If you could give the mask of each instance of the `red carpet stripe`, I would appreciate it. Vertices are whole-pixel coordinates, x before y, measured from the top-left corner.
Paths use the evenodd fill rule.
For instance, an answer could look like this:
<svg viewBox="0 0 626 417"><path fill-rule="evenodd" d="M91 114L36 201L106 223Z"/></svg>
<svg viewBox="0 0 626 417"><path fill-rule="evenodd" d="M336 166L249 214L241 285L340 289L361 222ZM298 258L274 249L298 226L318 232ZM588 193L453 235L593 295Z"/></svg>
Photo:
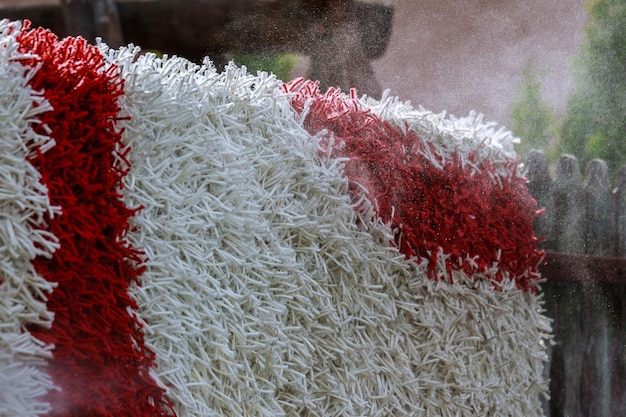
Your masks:
<svg viewBox="0 0 626 417"><path fill-rule="evenodd" d="M88 45L82 38L67 38L60 41L49 30L23 30L18 37L21 52L35 54L32 59L23 60L24 65L41 66L29 83L33 89L42 91L54 109L42 115L39 133L51 135L57 144L46 154L39 152L32 161L48 188L52 205L60 205L64 214L47 219L50 231L60 240L60 248L52 258L37 257L34 262L37 271L49 281L57 284L47 303L48 310L55 314L51 329L31 325L30 331L41 340L56 345L48 369L57 390L51 390L45 399L52 404L51 416L149 416L173 414L168 402L150 374L155 357L144 345L141 325L132 312L138 307L127 291L130 283L142 273L140 253L124 240L129 218L135 211L124 206L119 195L121 180L128 168L115 122L119 108L117 101L124 91L114 66L106 67L97 47Z"/></svg>
<svg viewBox="0 0 626 417"><path fill-rule="evenodd" d="M333 89L321 94L315 82L295 80L283 87L286 92L296 93L292 99L293 106L300 114L306 110L303 125L313 136L326 129L333 135L326 138L325 151L335 157L347 158L344 174L350 179L351 196L357 202L364 193L376 208L378 216L396 230L396 243L402 253L409 258L416 257L428 260L430 278L451 279L451 269L463 270L469 277L477 272L499 282L506 276L515 279L518 288L531 289L539 277L537 267L542 258L532 226L536 212L536 204L527 191L524 178L516 175L516 160L511 160L504 165L506 176L500 176L489 160L478 160L474 152L466 156L456 153L445 159L434 145L423 142L413 131L397 129L363 106L355 96L348 97ZM435 267L440 254L444 254L447 272L437 271Z"/></svg>

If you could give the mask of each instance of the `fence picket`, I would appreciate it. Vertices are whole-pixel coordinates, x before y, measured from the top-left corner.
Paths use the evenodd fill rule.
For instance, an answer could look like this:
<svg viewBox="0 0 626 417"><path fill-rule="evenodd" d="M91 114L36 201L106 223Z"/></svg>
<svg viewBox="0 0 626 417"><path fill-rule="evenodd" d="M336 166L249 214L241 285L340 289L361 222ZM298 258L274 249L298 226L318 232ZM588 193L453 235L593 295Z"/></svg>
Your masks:
<svg viewBox="0 0 626 417"><path fill-rule="evenodd" d="M527 178L529 191L537 202L539 208L543 210L542 214L535 218L534 225L535 234L541 239L539 246L545 250L556 250L555 242L551 238L555 220L554 211L552 207L552 199L554 191L554 182L550 176L547 158L543 152L536 150L530 150L528 155L524 174ZM563 367L555 365L562 362L562 352L557 350L556 357L552 356L554 352L552 344L548 344L546 348L548 357L548 362L554 366L554 371L551 370L551 366L546 366L543 377L547 380L551 379L551 389L554 384L556 392L556 382L565 379L556 375L562 371ZM548 316L554 319L557 312L554 308L559 305L553 300L559 292L552 283L543 287L546 312ZM542 405L545 417L549 417L556 414L551 413L550 405L554 406L557 402L553 393L552 402L543 400Z"/></svg>
<svg viewBox="0 0 626 417"><path fill-rule="evenodd" d="M626 258L626 164L619 169L619 170L616 176L616 187L613 192L615 194L616 206L616 222L617 238L616 236L617 244L617 254L619 257Z"/></svg>
<svg viewBox="0 0 626 417"><path fill-rule="evenodd" d="M613 295L615 316L613 321L615 325L612 332L612 341L611 345L613 365L612 388L611 392L612 400L611 409L612 415L626 415L626 301L626 285L622 285L614 288ZM616 244L616 252L619 257L626 258L626 165L620 168L616 175L615 187L613 193L615 198Z"/></svg>
<svg viewBox="0 0 626 417"><path fill-rule="evenodd" d="M583 284L584 293L583 344L583 394L583 415L592 415L600 417L610 417L610 378L602 377L612 375L608 330L610 326L608 313L611 303L605 293L606 286L590 280ZM585 185L585 252L590 255L611 256L615 254L614 224L614 204L609 183L607 166L605 162L595 158L588 163Z"/></svg>
<svg viewBox="0 0 626 417"><path fill-rule="evenodd" d="M528 179L528 185L529 191L536 200L539 208L545 208L544 212L535 219L534 227L536 235L541 239L545 239L540 243L541 248L547 250L556 250L554 242L550 240L555 219L554 212L550 207L554 190L554 182L550 176L547 158L543 152L535 150L531 150L528 155L525 174Z"/></svg>
<svg viewBox="0 0 626 417"><path fill-rule="evenodd" d="M555 222L553 233L556 240L556 248L558 252L573 253L584 253L584 219L583 190L578 160L574 157L570 155L564 155L559 158L557 166L554 197L553 203L554 207Z"/></svg>
<svg viewBox="0 0 626 417"><path fill-rule="evenodd" d="M614 218L614 205L609 182L607 165L603 160L595 159L589 162L587 166L587 177L585 182L586 204L586 224L585 243L586 249L585 253L594 255L607 256L612 256L616 254L615 241L614 237L615 229L613 224Z"/></svg>

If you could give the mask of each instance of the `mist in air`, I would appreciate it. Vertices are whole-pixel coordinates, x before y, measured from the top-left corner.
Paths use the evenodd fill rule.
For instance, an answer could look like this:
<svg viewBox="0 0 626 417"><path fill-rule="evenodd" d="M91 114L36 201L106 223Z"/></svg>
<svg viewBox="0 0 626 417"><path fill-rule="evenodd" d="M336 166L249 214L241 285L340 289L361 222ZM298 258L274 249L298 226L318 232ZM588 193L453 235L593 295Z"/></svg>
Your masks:
<svg viewBox="0 0 626 417"><path fill-rule="evenodd" d="M537 0L518 2L496 0L450 1L429 0L417 2L413 0L389 0L385 3L394 7L392 34L384 56L372 62L377 79L383 89L391 89L391 94L435 112L444 111L459 116L465 116L471 109L484 114L486 119L503 124L509 123L511 106L517 89L522 79L522 68L529 61L541 76L543 94L558 115L564 112L568 95L573 87L573 61L584 38L584 27L587 18L583 0L564 1L560 0Z"/></svg>

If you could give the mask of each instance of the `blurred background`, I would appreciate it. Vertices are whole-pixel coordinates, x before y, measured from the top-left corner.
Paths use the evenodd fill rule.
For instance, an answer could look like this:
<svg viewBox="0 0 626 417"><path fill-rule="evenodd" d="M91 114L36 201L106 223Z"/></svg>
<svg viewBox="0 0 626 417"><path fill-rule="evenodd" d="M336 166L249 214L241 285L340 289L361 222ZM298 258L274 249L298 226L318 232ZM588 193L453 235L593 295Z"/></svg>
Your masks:
<svg viewBox="0 0 626 417"><path fill-rule="evenodd" d="M61 36L79 34L91 41L98 35L113 47L132 42L146 50L183 56L198 62L208 55L219 69L230 60L254 70L262 69L274 72L284 81L299 76L320 80L323 86L356 87L359 92L378 97L384 89L390 89L392 94L433 111L463 116L472 110L485 114L485 118L513 128L519 136L533 135L520 150L523 154L531 147L557 148L557 120L565 114L569 95L574 89L574 59L582 47L588 15L584 0L529 0L525 1L485 0L117 0L0 0L0 16L15 19L29 18L35 25L49 28ZM526 109L515 110L515 104L525 99L527 107L538 106L536 115L521 115ZM528 124L525 118L534 117L544 124L529 132L517 125Z"/></svg>

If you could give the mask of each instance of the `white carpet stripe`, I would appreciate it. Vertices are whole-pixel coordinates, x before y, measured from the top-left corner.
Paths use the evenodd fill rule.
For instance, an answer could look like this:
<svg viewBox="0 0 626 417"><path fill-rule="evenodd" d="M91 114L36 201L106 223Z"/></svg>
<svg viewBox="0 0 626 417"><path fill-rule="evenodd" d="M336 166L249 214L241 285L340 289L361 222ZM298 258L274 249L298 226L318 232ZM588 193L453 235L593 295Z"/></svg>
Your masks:
<svg viewBox="0 0 626 417"><path fill-rule="evenodd" d="M38 149L44 151L54 144L49 138L36 135L32 129L38 114L49 109L41 94L31 90L27 83L33 73L31 69L24 67L16 60L23 56L17 50L18 45L15 38L21 27L18 23L0 22L0 281L0 398L0 415L8 417L26 417L42 415L48 412L50 407L38 398L54 387L45 370L46 358L50 357L52 346L46 345L33 337L26 329L27 325L50 326L53 318L43 301L52 290L51 284L37 274L31 262L37 256L51 256L58 246L55 237L44 230L43 217L45 213L53 213L58 210L50 206L46 187L40 181L40 173L26 160Z"/></svg>

